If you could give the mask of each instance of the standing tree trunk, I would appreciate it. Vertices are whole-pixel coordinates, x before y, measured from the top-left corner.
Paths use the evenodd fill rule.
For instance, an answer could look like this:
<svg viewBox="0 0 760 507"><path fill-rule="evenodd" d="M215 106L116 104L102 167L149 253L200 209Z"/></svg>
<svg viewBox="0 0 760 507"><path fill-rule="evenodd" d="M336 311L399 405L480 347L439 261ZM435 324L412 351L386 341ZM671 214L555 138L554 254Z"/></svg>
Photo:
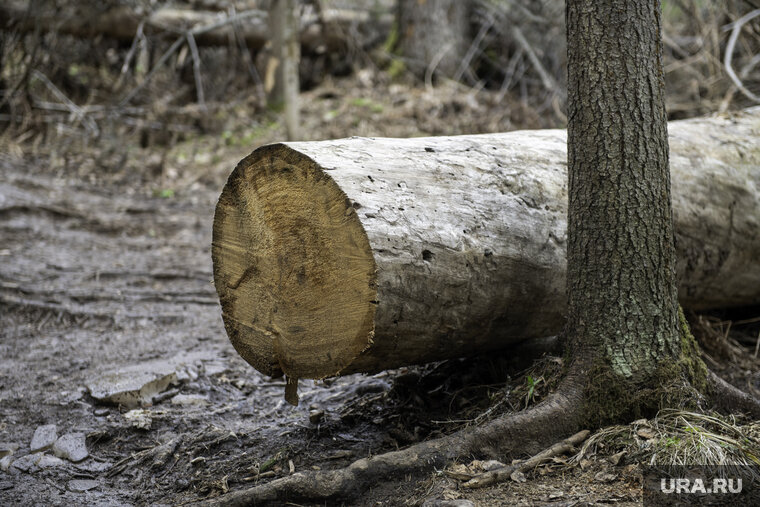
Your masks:
<svg viewBox="0 0 760 507"><path fill-rule="evenodd" d="M567 0L568 72L568 166L569 180L568 235L568 311L567 336L579 360L593 356L594 375L604 376L605 393L588 393L595 412L604 418L658 407L644 405L661 401L652 396L649 400L610 399L612 395L660 386L663 377L681 373L665 366L677 364L688 351L682 349L676 282L676 271L662 59L660 3L647 0Z"/></svg>
<svg viewBox="0 0 760 507"><path fill-rule="evenodd" d="M438 74L450 78L455 76L468 48L469 42L469 15L471 4L470 0L398 0L398 25L400 40L400 53L406 58L409 69L416 75L422 77Z"/></svg>
<svg viewBox="0 0 760 507"><path fill-rule="evenodd" d="M284 113L287 139L291 141L299 140L299 66L300 58L299 19L296 12L298 0L272 0L269 13L270 32L273 54L268 64L267 75L270 79L267 85L270 102L276 104L284 104Z"/></svg>

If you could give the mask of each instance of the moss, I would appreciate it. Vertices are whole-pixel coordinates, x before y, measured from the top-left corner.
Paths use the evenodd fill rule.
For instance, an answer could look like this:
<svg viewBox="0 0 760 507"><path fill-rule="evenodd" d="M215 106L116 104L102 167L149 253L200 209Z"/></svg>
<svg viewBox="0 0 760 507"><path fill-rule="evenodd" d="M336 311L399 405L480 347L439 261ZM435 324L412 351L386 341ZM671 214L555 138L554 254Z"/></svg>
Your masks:
<svg viewBox="0 0 760 507"><path fill-rule="evenodd" d="M604 357L597 357L588 372L585 413L587 418L587 425L594 427L638 419L643 417L650 418L663 408L695 408L707 390L707 369L701 358L699 347L691 332L681 308L679 307L679 327L680 353L678 358L674 361L667 358L661 361L653 376L641 381L634 381L615 374Z"/></svg>
<svg viewBox="0 0 760 507"><path fill-rule="evenodd" d="M707 393L707 368L701 357L701 352L697 342L690 329L688 322L680 305L679 306L678 312L681 349L681 353L677 363L679 367L694 388L703 393Z"/></svg>
<svg viewBox="0 0 760 507"><path fill-rule="evenodd" d="M392 79L398 78L400 76L406 71L406 67L403 61L397 58L392 59L387 71L389 75Z"/></svg>

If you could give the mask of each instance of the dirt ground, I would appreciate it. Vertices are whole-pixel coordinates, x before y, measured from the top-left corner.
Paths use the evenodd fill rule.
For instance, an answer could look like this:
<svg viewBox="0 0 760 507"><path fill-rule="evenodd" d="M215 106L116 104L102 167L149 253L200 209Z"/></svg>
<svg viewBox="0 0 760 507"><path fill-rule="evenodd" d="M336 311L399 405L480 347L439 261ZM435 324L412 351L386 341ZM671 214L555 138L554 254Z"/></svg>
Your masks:
<svg viewBox="0 0 760 507"><path fill-rule="evenodd" d="M92 153L73 158L50 148L40 156L9 145L0 156L0 453L0 505L182 505L212 498L298 471L334 468L458 428L541 399L550 376L529 395L524 391L526 362L511 357L454 361L385 372L374 376L353 375L317 383L301 382L299 407L284 403L284 381L261 376L235 353L225 334L212 281L210 249L213 208L227 174L246 152L283 134L276 119L261 119L256 125L232 129L221 136L191 137L169 148L94 146ZM494 107L487 96L400 89L390 84L370 93L360 77L350 90L329 83L305 96L308 139L354 135L416 135L551 126L515 107ZM512 481L480 490L468 490L443 470L425 477L392 479L347 505L471 505L444 501L467 499L475 505L636 505L641 503L640 475L637 463L611 464L610 453L601 452L578 467L559 459L528 475L526 483ZM80 461L54 458L56 452L31 453L30 445L37 428L56 424L56 435L83 434L88 456ZM107 390L123 392L107 399ZM540 363L550 370L551 357Z"/></svg>

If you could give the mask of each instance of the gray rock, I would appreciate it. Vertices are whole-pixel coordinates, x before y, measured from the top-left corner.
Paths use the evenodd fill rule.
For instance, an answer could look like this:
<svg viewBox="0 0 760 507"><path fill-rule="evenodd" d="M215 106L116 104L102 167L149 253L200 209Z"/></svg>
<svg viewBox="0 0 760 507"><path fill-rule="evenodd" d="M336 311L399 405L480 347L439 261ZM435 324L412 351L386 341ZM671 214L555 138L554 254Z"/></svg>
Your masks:
<svg viewBox="0 0 760 507"><path fill-rule="evenodd" d="M2 458L0 458L0 470L4 472L7 472L11 466L14 460L14 458L10 455L9 455Z"/></svg>
<svg viewBox="0 0 760 507"><path fill-rule="evenodd" d="M85 441L86 437L84 433L76 433L71 433L65 434L58 439L53 446L53 451L56 456L63 458L76 463L85 459L89 456Z"/></svg>
<svg viewBox="0 0 760 507"><path fill-rule="evenodd" d="M85 386L93 398L102 403L120 405L128 409L151 405L154 397L166 390L172 385L178 385L198 378L198 369L194 364L206 359L207 354L199 353L178 356L168 360L159 360L144 362L115 371L98 375L90 379Z"/></svg>
<svg viewBox="0 0 760 507"><path fill-rule="evenodd" d="M154 396L169 388L170 385L175 385L179 383L174 365L168 362L160 361L153 361L96 377L88 382L86 386L92 397L100 402L118 405L130 409L151 404Z"/></svg>
<svg viewBox="0 0 760 507"><path fill-rule="evenodd" d="M37 427L33 436L30 446L31 451L34 452L43 451L48 449L53 446L57 439L57 428L55 424L50 424Z"/></svg>
<svg viewBox="0 0 760 507"><path fill-rule="evenodd" d="M84 492L98 487L101 484L95 480L80 479L76 479L68 482L68 489L73 492Z"/></svg>
<svg viewBox="0 0 760 507"><path fill-rule="evenodd" d="M4 442L0 442L0 458L12 455L19 447L19 444Z"/></svg>
<svg viewBox="0 0 760 507"><path fill-rule="evenodd" d="M64 460L54 456L44 454L40 456L40 457L36 464L40 468L51 468L61 466L65 464Z"/></svg>
<svg viewBox="0 0 760 507"><path fill-rule="evenodd" d="M40 458L40 454L29 454L18 458L13 461L11 466L14 468L24 472L33 472L38 468L37 464Z"/></svg>
<svg viewBox="0 0 760 507"><path fill-rule="evenodd" d="M422 507L475 507L475 505L472 501L465 499L450 499L452 500L430 498L426 500L422 505Z"/></svg>
<svg viewBox="0 0 760 507"><path fill-rule="evenodd" d="M9 490L9 489L13 489L14 485L13 482L7 481L0 481L0 491Z"/></svg>
<svg viewBox="0 0 760 507"><path fill-rule="evenodd" d="M209 404L208 400L205 396L196 394L179 394L172 398L171 404L175 405L186 406L203 406Z"/></svg>

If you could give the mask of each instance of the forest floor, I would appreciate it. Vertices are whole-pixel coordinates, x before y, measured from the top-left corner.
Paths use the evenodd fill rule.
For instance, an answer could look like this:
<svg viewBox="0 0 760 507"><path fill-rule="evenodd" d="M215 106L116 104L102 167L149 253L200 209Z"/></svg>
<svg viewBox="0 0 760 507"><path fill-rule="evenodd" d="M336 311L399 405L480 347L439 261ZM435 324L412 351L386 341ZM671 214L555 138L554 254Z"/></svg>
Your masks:
<svg viewBox="0 0 760 507"><path fill-rule="evenodd" d="M284 403L284 380L264 378L237 356L225 334L212 281L210 246L214 206L227 174L248 151L283 135L275 116L270 115L215 135L197 136L163 147L102 142L76 153L42 142L34 152L12 142L0 151L0 361L0 459L0 505L182 505L208 499L298 471L343 467L356 459L403 447L539 401L546 395L561 358L543 357L527 375L530 362L511 357L461 360L385 372L374 376L357 375L301 384L298 408ZM305 94L305 134L308 139L364 135L446 134L547 126L542 119L513 107L497 107L492 96L459 93L457 89L408 89L400 85L366 86L360 77L347 83L336 81ZM642 502L640 463L614 457L619 449L602 447L579 462L558 458L527 475L527 482L511 481L487 488L467 491L452 474L441 470L422 478L386 482L349 505L446 505L445 500L466 499L477 505L637 505ZM89 457L79 461L55 458L53 451L32 454L30 445L38 427L53 424L57 435L73 434L72 440L83 439ZM728 367L737 386L757 385L757 370Z"/></svg>

